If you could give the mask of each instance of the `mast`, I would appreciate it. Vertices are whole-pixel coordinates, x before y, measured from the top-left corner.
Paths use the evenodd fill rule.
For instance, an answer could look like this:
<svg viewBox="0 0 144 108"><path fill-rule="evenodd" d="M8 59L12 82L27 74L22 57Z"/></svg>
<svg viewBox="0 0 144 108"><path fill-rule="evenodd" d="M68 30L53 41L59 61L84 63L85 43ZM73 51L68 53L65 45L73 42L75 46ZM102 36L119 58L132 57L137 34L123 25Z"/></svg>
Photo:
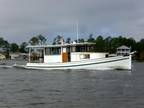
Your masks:
<svg viewBox="0 0 144 108"><path fill-rule="evenodd" d="M31 63L31 48L29 48L29 63Z"/></svg>
<svg viewBox="0 0 144 108"><path fill-rule="evenodd" d="M79 22L77 20L76 24L77 32L77 42L78 44L79 34Z"/></svg>

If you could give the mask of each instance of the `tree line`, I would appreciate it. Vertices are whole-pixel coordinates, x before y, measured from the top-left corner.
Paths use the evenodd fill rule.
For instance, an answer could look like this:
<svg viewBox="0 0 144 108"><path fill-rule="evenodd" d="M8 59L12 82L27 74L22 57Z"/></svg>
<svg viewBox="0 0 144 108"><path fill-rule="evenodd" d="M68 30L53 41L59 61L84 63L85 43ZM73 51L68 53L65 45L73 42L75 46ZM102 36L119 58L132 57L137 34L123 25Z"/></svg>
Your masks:
<svg viewBox="0 0 144 108"><path fill-rule="evenodd" d="M133 38L128 38L123 36L111 37L112 36L105 37L101 35L97 36L95 36L92 34L91 33L88 37L88 39L80 38L77 40L74 41L80 43L85 42L89 42L96 43L96 49L95 47L94 51L99 52L104 52L115 53L117 48L118 47L124 45L125 45L131 48L131 51L136 51L134 58L135 59L140 60L144 60L144 39L142 39L139 41L137 41ZM16 52L27 53L26 46L29 45L43 45L47 44L47 39L43 36L41 34L36 36L35 36L31 38L28 42L23 42L19 45L16 43L10 43L2 38L1 36L0 39L0 48L3 48L5 51L5 56L6 54L7 58L10 52L14 53ZM55 37L52 44L61 44L61 38L66 43L71 43L72 41L70 37L65 40L63 38L64 37L59 35Z"/></svg>

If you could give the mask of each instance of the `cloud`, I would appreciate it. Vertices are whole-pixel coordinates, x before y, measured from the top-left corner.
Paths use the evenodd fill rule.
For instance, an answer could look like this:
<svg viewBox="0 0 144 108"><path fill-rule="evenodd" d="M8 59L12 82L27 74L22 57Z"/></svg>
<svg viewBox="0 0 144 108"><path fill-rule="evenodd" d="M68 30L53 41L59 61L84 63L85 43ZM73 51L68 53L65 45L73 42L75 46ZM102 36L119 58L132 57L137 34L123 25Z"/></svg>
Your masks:
<svg viewBox="0 0 144 108"><path fill-rule="evenodd" d="M0 35L12 42L17 42L28 41L32 36L40 34L45 35L51 42L55 35L61 34L67 37L71 37L76 40L76 21L79 20L79 30L81 38L86 38L91 33L96 35L100 34L111 35L124 35L131 36L138 40L142 38L144 33L143 29L144 25L144 6L143 8L144 1L142 0L136 1L138 0L118 0L120 1L114 0L0 0Z"/></svg>

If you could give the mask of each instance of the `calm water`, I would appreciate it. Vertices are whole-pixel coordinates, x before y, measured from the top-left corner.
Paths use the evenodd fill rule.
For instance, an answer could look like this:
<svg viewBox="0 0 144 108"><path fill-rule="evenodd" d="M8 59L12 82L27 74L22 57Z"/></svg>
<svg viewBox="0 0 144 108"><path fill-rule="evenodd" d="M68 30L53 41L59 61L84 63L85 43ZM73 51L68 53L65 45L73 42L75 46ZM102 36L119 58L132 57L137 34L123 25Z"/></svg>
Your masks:
<svg viewBox="0 0 144 108"><path fill-rule="evenodd" d="M132 72L128 71L99 71L77 70L78 71L70 70L60 71L52 70L54 71L34 70L27 70L11 68L0 68L0 108L144 108L144 63L134 63L133 70Z"/></svg>

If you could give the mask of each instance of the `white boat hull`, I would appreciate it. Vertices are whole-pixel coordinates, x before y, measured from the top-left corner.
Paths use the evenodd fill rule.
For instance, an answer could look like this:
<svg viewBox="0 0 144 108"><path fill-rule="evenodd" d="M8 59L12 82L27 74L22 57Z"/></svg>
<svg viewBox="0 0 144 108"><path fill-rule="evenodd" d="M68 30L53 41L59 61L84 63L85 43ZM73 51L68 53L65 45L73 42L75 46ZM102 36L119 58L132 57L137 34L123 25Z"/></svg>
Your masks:
<svg viewBox="0 0 144 108"><path fill-rule="evenodd" d="M122 69L131 70L131 55L129 56L124 56L126 57L120 56L113 57L103 58L89 60L85 60L74 62L58 63L27 63L26 66L22 66L23 68L32 69L44 69L48 70L59 69L81 69L96 70L100 70L115 69Z"/></svg>

